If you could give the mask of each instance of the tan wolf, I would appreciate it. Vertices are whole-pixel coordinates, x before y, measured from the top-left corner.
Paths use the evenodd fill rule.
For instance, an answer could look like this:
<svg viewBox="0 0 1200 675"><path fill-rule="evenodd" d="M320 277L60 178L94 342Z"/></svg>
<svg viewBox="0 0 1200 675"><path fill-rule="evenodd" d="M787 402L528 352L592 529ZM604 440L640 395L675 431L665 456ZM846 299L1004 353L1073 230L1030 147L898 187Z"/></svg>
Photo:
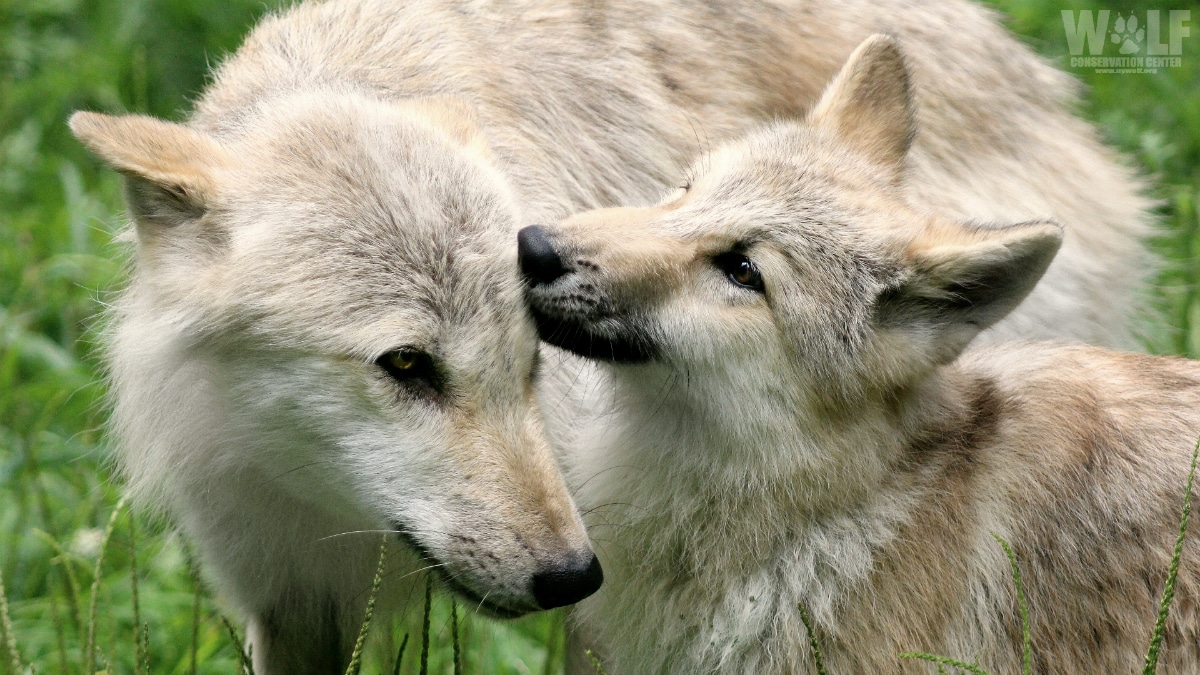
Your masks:
<svg viewBox="0 0 1200 675"><path fill-rule="evenodd" d="M134 248L132 278L111 309L108 347L118 462L135 495L171 516L197 548L208 577L249 621L258 672L337 671L347 657L371 581L379 530L403 532L408 542L396 547L381 609L399 604L418 569L432 564L461 594L496 614L512 614L579 599L600 581L584 533L549 454L530 392L537 338L523 308L511 234L521 227L604 205L652 203L703 145L729 138L766 119L804 115L853 46L881 26L913 39L913 58L922 62L923 129L911 170L926 177L922 199L952 212L1010 219L1052 213L1068 226L1063 250L1044 283L1007 324L1008 332L1127 344L1143 271L1152 269L1140 241L1150 221L1136 178L1094 139L1093 130L1070 115L1074 83L1014 41L988 11L965 2L913 6L905 2L721 3L402 0L333 0L300 5L266 18L219 68L186 123L80 113L71 128L97 154L127 176Z"/></svg>
<svg viewBox="0 0 1200 675"><path fill-rule="evenodd" d="M779 123L700 158L685 185L654 207L599 210L519 233L529 301L544 340L607 365L577 381L545 382L544 400L585 393L566 445L570 477L608 574L605 587L575 608L585 646L599 650L610 673L815 673L802 611L810 612L831 673L935 672L932 664L897 659L901 652L926 651L979 663L996 674L1021 671L1021 620L1007 559L992 534L1010 541L1022 568L1032 627L1034 672L1095 674L1137 672L1149 641L1178 525L1191 448L1200 434L1200 363L1057 344L1016 343L960 354L977 334L1012 311L1032 289L1062 245L1062 227L1052 220L970 221L924 209L913 201L912 139L922 137L907 70L896 40L876 35L857 49L803 125ZM1159 672L1196 673L1200 663L1200 538L1187 543Z"/></svg>

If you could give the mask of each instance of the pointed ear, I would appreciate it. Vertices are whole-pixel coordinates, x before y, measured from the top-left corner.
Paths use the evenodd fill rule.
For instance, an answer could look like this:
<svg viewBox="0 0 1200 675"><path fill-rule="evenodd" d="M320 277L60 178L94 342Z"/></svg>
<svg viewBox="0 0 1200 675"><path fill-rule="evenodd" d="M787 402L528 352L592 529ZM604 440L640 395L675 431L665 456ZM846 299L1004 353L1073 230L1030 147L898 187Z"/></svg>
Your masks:
<svg viewBox="0 0 1200 675"><path fill-rule="evenodd" d="M868 38L857 48L826 90L808 117L809 124L827 129L847 143L880 164L894 171L896 179L900 177L905 157L915 135L915 107L909 74L898 42L889 36L878 34Z"/></svg>
<svg viewBox="0 0 1200 675"><path fill-rule="evenodd" d="M445 133L454 141L466 148L485 156L490 156L491 152L479 124L475 108L463 98L452 96L435 96L431 97L405 100L400 105L424 122Z"/></svg>
<svg viewBox="0 0 1200 675"><path fill-rule="evenodd" d="M910 272L905 280L882 295L876 304L876 321L881 327L907 332L924 340L935 363L946 363L956 357L977 334L1005 316L1018 305L1035 286L1052 261L1062 242L1063 228L1050 220L995 227L965 224L933 224L911 242L906 252Z"/></svg>
<svg viewBox="0 0 1200 675"><path fill-rule="evenodd" d="M127 178L126 197L139 229L173 227L198 218L209 208L216 193L215 173L222 166L232 163L228 153L214 140L185 126L138 115L112 116L88 112L77 112L70 118L69 125L74 135L92 151Z"/></svg>

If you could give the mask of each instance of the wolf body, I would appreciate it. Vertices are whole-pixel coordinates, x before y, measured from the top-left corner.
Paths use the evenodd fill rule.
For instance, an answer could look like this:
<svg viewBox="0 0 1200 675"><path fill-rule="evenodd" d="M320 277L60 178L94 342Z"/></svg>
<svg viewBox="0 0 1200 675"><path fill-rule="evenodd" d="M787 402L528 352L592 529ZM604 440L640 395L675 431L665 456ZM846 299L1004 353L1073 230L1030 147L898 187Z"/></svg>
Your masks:
<svg viewBox="0 0 1200 675"><path fill-rule="evenodd" d="M543 400L561 400L568 475L608 574L605 588L575 607L576 647L598 652L611 673L816 673L803 613L809 612L829 673L935 672L934 664L898 659L906 651L945 655L999 673L1021 672L1023 626L1008 561L994 534L1010 543L1021 568L1031 624L1034 673L1130 673L1142 665L1175 541L1192 449L1200 436L1200 363L1059 344L1013 343L960 354L977 335L1016 308L1061 249L1063 232L1054 220L968 221L916 205L910 195L922 191L909 154L922 134L908 71L896 40L876 35L857 49L804 124L777 124L699 158L686 184L653 207L604 209L521 231L519 256L542 339L601 364L544 385ZM1200 538L1186 542L1159 672L1192 673L1200 667Z"/></svg>
<svg viewBox="0 0 1200 675"><path fill-rule="evenodd" d="M744 3L622 2L606 3L342 0L302 4L265 19L221 66L184 124L82 113L71 122L79 138L126 177L136 251L129 285L111 307L108 352L118 463L136 496L167 513L194 543L208 576L249 622L258 672L336 671L345 662L361 617L378 549L373 530L400 531L380 609L399 606L429 564L474 603L503 615L577 598L587 585L536 598L534 577L564 564L588 584L586 539L550 456L529 392L536 339L522 308L510 234L522 226L594 207L652 203L697 151L765 119L803 115L848 53L865 35L883 28L912 38L920 62L923 128L912 170L927 175L920 198L950 211L1012 218L1051 213L1068 225L1064 250L1044 286L1006 324L1008 332L1117 344L1130 340L1130 317L1148 261L1140 241L1150 219L1136 180L1070 112L1075 84L1012 39L989 12L968 3Z"/></svg>

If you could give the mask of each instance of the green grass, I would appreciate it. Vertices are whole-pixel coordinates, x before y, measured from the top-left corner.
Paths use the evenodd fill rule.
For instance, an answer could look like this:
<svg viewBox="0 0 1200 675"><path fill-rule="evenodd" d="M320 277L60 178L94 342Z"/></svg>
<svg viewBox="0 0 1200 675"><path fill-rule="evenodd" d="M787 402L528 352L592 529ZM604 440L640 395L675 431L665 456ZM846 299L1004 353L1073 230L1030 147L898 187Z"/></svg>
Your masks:
<svg viewBox="0 0 1200 675"><path fill-rule="evenodd" d="M119 178L92 159L69 134L64 121L76 109L146 113L177 120L203 86L209 65L234 48L269 4L256 0L88 0L0 0L0 565L13 627L0 643L0 673L15 671L14 660L42 672L83 673L89 658L117 672L136 672L140 661L155 673L191 673L194 643L197 673L232 673L238 668L238 656L219 614L220 603L198 590L183 543L158 523L138 522L136 567L130 549L129 514L120 517L101 565L98 544L119 494L106 477L101 378L97 374L93 321L106 294L120 284L122 251L112 241L123 215ZM562 632L556 612L505 624L479 619L469 611L460 618L466 649L461 658L466 672L541 673L558 666L562 649L548 648ZM453 672L449 601L436 597L432 605L429 672ZM373 673L394 660L404 631L419 635L419 626L396 626L397 639L364 646L364 672ZM410 650L403 672L417 672L416 655ZM137 574L137 621L130 572ZM85 649L94 625L95 652ZM18 654L9 654L9 637Z"/></svg>
<svg viewBox="0 0 1200 675"><path fill-rule="evenodd" d="M122 214L119 177L99 165L71 138L64 121L76 109L141 112L178 120L203 86L208 66L237 45L250 25L273 3L249 0L0 0L0 577L7 599L0 622L0 674L31 665L39 672L80 673L88 658L85 646L94 626L96 666L120 672L148 672L181 674L195 673L235 673L239 659L219 614L220 602L198 588L184 543L159 524L137 520L137 545L131 548L130 513L118 515L102 562L98 547L120 494L106 478L101 379L97 374L93 317L121 277L121 252L112 242ZM1144 327L1151 351L1200 357L1200 116L1200 7L1196 7L1181 67L1155 75L1101 75L1076 71L1090 90L1079 113L1098 122L1105 137L1156 179L1164 226L1154 245L1171 264L1160 277L1155 299L1166 320ZM553 672L561 662L561 623L556 613L503 624L465 614L460 617L462 672ZM1039 51L1065 64L1066 48L1059 9L1101 6L1072 1L1051 6L1032 0L1004 0L999 7L1011 17L1010 25ZM407 635L404 672L417 672L422 632L419 610L365 648L363 673L386 672ZM434 673L453 672L452 606L445 598L432 598L427 668ZM1136 6L1121 0L1103 7L1127 12Z"/></svg>

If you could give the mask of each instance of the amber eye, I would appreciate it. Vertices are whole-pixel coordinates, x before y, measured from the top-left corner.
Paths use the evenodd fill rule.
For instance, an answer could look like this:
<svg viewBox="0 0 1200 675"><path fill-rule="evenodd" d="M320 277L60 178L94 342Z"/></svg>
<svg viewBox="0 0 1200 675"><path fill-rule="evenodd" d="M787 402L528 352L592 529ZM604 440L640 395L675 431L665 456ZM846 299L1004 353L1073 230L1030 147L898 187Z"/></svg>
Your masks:
<svg viewBox="0 0 1200 675"><path fill-rule="evenodd" d="M394 380L407 387L414 387L424 393L436 393L441 387L440 379L432 357L425 352L414 348L406 347L385 353L376 360L376 364L381 368Z"/></svg>
<svg viewBox="0 0 1200 675"><path fill-rule="evenodd" d="M760 273L752 261L744 255L739 253L725 253L714 258L714 262L718 268L722 270L730 281L737 285L759 292L764 292L763 282Z"/></svg>
<svg viewBox="0 0 1200 675"><path fill-rule="evenodd" d="M385 356L391 369L399 371L410 371L415 368L418 362L418 357L416 352L411 350L398 350L387 354Z"/></svg>

